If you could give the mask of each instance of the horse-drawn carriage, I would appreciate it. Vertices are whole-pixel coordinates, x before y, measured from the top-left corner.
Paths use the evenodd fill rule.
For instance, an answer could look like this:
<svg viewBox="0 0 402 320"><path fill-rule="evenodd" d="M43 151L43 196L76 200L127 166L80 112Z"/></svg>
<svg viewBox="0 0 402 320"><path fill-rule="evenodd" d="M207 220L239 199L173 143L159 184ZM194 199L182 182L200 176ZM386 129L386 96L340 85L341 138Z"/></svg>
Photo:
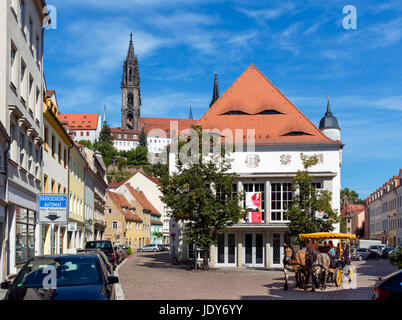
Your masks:
<svg viewBox="0 0 402 320"><path fill-rule="evenodd" d="M285 277L285 282L284 289L287 290L288 286L288 279L287 272L291 271L295 272L296 283L296 287L304 287L309 282L310 275L313 283L312 291L321 283L324 290L327 282L330 278L337 287L341 285L345 268L346 270L345 275L348 279L348 281L352 281L354 276L353 269L350 265L352 254L352 249L354 252L354 241L357 237L351 234L339 233L320 232L318 233L302 234L298 235L301 240L305 240L306 245L306 249L297 250L292 246L285 245L284 269ZM314 242L323 242L323 241L339 240L338 246L319 247L315 247L308 244ZM328 253L331 249L334 254L330 257Z"/></svg>
<svg viewBox="0 0 402 320"><path fill-rule="evenodd" d="M342 275L346 266L348 265L346 275L351 282L353 279L353 268L349 265L352 258L352 254L355 255L355 249L354 242L357 237L353 234L338 233L320 232L321 233L300 234L299 238L306 241L306 249L307 247L307 242L313 240L319 241L334 240L340 240L336 249L335 250L335 254L331 260L330 266L327 269L328 273L328 277L331 278L337 287L341 285L343 279Z"/></svg>

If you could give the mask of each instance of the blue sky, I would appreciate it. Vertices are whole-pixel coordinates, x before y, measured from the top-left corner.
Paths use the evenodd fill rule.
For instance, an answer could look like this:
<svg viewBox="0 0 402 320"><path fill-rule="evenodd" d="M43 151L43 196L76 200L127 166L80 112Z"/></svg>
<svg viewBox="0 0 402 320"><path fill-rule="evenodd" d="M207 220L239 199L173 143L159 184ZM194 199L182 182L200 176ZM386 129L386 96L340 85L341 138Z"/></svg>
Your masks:
<svg viewBox="0 0 402 320"><path fill-rule="evenodd" d="M330 95L332 111L339 120L344 147L342 171L342 186L354 189L364 198L402 168L402 58L402 0L394 1L329 1L307 0L302 1L196 0L46 0L57 8L57 30L47 30L45 36L45 74L48 88L56 89L60 112L103 112L103 105L107 104L107 120L111 126L120 126L122 64L127 53L130 32L133 32L135 51L138 57L141 81L142 117L188 117L190 104L195 118L201 117L208 107L211 98L214 72L218 73L220 95L253 62L296 106L317 125L325 111L327 96ZM345 30L342 25L344 15L342 10L345 5L354 5L357 10L357 30Z"/></svg>

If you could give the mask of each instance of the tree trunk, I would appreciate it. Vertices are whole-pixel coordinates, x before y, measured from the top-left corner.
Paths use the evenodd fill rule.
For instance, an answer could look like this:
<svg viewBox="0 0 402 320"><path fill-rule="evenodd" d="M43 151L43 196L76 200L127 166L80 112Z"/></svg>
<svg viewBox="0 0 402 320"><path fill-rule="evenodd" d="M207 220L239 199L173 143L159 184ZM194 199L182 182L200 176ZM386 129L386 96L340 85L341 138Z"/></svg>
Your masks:
<svg viewBox="0 0 402 320"><path fill-rule="evenodd" d="M206 271L209 269L208 260L208 253L207 249L204 248L203 251L203 270Z"/></svg>

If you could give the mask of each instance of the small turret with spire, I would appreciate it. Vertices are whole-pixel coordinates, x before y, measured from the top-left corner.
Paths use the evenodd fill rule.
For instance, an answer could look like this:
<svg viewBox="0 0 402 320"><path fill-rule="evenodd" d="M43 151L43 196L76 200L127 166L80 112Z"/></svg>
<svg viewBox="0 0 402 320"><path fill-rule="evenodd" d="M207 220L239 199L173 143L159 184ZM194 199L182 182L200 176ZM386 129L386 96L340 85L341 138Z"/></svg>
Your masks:
<svg viewBox="0 0 402 320"><path fill-rule="evenodd" d="M328 137L333 140L340 140L340 129L337 118L332 114L330 106L329 95L328 97L327 106L325 115L320 121L319 125L319 129Z"/></svg>
<svg viewBox="0 0 402 320"><path fill-rule="evenodd" d="M215 102L215 101L219 99L219 95L218 82L217 73L215 73L214 81L213 92L212 99L209 106L210 108Z"/></svg>

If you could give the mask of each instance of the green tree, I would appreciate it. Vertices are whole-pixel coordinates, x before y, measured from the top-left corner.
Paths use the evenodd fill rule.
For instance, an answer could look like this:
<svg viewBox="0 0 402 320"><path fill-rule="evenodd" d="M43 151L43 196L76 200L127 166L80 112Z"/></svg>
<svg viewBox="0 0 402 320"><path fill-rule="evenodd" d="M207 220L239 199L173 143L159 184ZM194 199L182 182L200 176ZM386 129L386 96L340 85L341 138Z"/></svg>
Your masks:
<svg viewBox="0 0 402 320"><path fill-rule="evenodd" d="M161 199L170 208L172 217L176 220L184 223L184 241L193 244L203 252L203 269L208 271L208 252L211 245L216 243L219 235L227 233L229 227L243 218L248 213L238 205L244 197L244 193L233 194L233 184L237 175L228 173L231 166L227 158L222 158L210 153L208 158L201 153L203 142L203 135L201 126L193 126L197 136L188 142L198 146L198 150L192 154L189 161L185 163L178 161L176 166L177 170L173 175L165 175L161 178L159 187L163 195ZM188 150L186 144L182 142L177 146L180 151Z"/></svg>
<svg viewBox="0 0 402 320"><path fill-rule="evenodd" d="M143 126L140 133L140 138L139 145L143 147L147 148L147 134L146 134L144 126Z"/></svg>
<svg viewBox="0 0 402 320"><path fill-rule="evenodd" d="M107 144L113 145L113 136L111 133L111 132L110 128L107 123L105 123L102 128L99 137L99 142L100 144L109 143Z"/></svg>
<svg viewBox="0 0 402 320"><path fill-rule="evenodd" d="M89 149L93 150L93 143L92 145L91 141L87 140L81 140L80 139L79 144L84 146Z"/></svg>
<svg viewBox="0 0 402 320"><path fill-rule="evenodd" d="M142 146L138 146L133 150L128 151L127 154L127 160L129 165L145 165L149 164L148 161L148 152L147 148Z"/></svg>
<svg viewBox="0 0 402 320"><path fill-rule="evenodd" d="M390 255L390 260L391 264L395 265L400 269L402 269L402 247L399 247L392 251Z"/></svg>
<svg viewBox="0 0 402 320"><path fill-rule="evenodd" d="M121 172L122 170L127 164L127 159L124 157L119 157L118 160L118 167Z"/></svg>
<svg viewBox="0 0 402 320"><path fill-rule="evenodd" d="M301 159L304 166L304 171L299 170L293 180L292 188L293 196L290 207L286 213L286 215L290 221L287 233L288 236L296 237L301 233L325 232L332 231L335 223L339 222L339 218L336 212L332 209L331 205L332 193L326 190L319 191L318 193L312 184L313 178L308 171L309 168L317 164L318 160L317 156L306 156L301 153ZM322 219L316 217L316 212L325 211Z"/></svg>
<svg viewBox="0 0 402 320"><path fill-rule="evenodd" d="M110 127L105 123L102 128L100 134L98 141L96 141L92 146L94 151L95 150L99 151L102 155L102 157L106 167L108 167L112 162L113 161L117 159L118 152L116 150L113 145L113 137L111 133Z"/></svg>
<svg viewBox="0 0 402 320"><path fill-rule="evenodd" d="M363 200L359 198L359 194L355 191L353 190L349 190L349 188L346 188L341 190L340 198L341 204L340 202L340 207L343 208L345 204L349 203L350 204L364 204L364 200Z"/></svg>

